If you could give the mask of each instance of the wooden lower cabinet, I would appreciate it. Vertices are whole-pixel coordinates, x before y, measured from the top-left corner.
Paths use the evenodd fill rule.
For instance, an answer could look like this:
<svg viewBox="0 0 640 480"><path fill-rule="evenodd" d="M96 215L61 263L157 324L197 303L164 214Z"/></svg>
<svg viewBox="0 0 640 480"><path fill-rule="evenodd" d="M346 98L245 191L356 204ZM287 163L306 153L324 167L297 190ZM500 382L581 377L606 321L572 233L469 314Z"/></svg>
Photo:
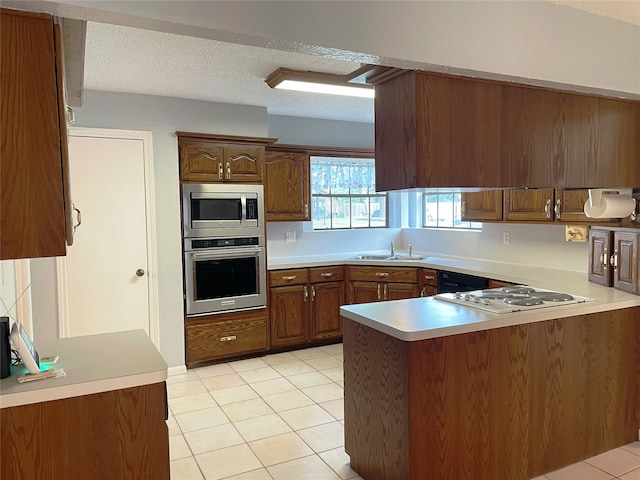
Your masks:
<svg viewBox="0 0 640 480"><path fill-rule="evenodd" d="M1 409L0 418L0 443L2 447L2 460L0 464L0 478L22 480L57 479L86 479L109 480L147 479L170 480L169 457L169 437L167 425L167 402L165 382L151 384Z"/></svg>
<svg viewBox="0 0 640 480"><path fill-rule="evenodd" d="M426 268L422 268L420 274L420 283L422 287L420 290L420 296L425 297L432 296L437 294L438 280L438 272L435 270Z"/></svg>
<svg viewBox="0 0 640 480"><path fill-rule="evenodd" d="M352 304L413 298L420 296L418 273L419 268L407 267L365 266L348 266L349 288L349 303Z"/></svg>
<svg viewBox="0 0 640 480"><path fill-rule="evenodd" d="M498 479L527 480L637 440L640 416L640 307L563 318L410 342L400 340L344 317L344 397L345 449L350 458L351 466L362 478L380 480L494 480Z"/></svg>
<svg viewBox="0 0 640 480"><path fill-rule="evenodd" d="M200 363L238 356L267 350L269 346L267 311L262 309L239 312L193 317L186 317L185 322L186 359L187 366L195 366Z"/></svg>
<svg viewBox="0 0 640 480"><path fill-rule="evenodd" d="M272 347L296 346L314 341L342 337L342 326L339 308L345 303L344 282L344 266L331 266L302 269L270 271L270 299L271 343Z"/></svg>
<svg viewBox="0 0 640 480"><path fill-rule="evenodd" d="M640 233L626 230L614 230L603 228L592 228L589 235L589 265L588 278L591 282L606 286L612 286L620 290L635 294L640 294Z"/></svg>

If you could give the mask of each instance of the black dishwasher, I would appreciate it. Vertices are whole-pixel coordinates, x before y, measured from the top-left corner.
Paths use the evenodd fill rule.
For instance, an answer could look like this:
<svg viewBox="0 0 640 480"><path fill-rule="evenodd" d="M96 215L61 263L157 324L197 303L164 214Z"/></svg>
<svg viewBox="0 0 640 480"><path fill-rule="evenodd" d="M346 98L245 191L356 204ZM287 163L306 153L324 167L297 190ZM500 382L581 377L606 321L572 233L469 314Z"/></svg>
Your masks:
<svg viewBox="0 0 640 480"><path fill-rule="evenodd" d="M451 293L484 289L488 288L489 284L489 280L486 278L465 274L443 271L438 271L438 282L437 293Z"/></svg>

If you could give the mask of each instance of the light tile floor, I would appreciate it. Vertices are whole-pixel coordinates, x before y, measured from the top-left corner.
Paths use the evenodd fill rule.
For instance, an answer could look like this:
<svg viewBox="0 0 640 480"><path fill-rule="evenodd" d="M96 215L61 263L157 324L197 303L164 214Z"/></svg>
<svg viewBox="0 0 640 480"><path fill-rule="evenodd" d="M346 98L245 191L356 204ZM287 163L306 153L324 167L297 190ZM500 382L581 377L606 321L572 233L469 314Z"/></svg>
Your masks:
<svg viewBox="0 0 640 480"><path fill-rule="evenodd" d="M344 431L342 343L220 364L188 370L185 374L172 376L168 379L171 480L333 480L362 479L349 466L349 459L344 450ZM640 441L533 479L540 480L640 480Z"/></svg>

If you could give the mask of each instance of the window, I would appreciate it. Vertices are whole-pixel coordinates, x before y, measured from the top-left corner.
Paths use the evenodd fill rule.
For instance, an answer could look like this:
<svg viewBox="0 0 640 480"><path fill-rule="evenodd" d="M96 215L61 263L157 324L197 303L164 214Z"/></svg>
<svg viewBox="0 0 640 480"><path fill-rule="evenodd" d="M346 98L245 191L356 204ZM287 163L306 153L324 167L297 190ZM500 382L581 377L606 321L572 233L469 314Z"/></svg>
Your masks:
<svg viewBox="0 0 640 480"><path fill-rule="evenodd" d="M461 193L445 192L432 193L424 193L423 214L423 227L450 228L476 230L482 229L482 223L476 222L461 221Z"/></svg>
<svg viewBox="0 0 640 480"><path fill-rule="evenodd" d="M375 163L373 159L320 157L311 156L311 167L312 222L314 230L387 227L388 207L387 194L383 193L379 194L375 192Z"/></svg>

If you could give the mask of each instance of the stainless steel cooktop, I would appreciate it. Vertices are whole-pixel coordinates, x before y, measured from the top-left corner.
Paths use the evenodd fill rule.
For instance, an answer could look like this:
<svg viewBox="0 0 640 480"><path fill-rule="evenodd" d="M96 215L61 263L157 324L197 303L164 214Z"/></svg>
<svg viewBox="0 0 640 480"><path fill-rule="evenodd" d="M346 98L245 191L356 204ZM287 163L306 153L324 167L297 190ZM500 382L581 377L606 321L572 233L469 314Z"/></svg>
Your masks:
<svg viewBox="0 0 640 480"><path fill-rule="evenodd" d="M493 313L507 313L565 305L580 303L593 300L589 298L561 292L539 289L524 285L517 285L492 289L450 293L443 293L435 295L436 299L460 305Z"/></svg>

